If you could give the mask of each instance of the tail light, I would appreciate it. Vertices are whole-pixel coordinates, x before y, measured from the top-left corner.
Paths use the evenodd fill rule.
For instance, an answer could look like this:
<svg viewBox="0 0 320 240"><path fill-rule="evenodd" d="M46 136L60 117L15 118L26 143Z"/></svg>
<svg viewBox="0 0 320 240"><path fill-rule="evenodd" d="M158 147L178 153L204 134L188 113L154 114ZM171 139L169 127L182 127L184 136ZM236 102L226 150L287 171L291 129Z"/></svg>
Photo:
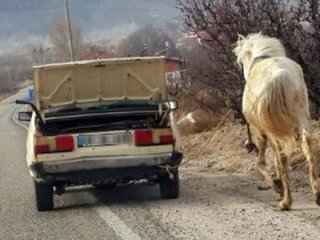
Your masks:
<svg viewBox="0 0 320 240"><path fill-rule="evenodd" d="M68 152L73 151L75 147L74 142L74 137L70 135L64 135L66 136L48 137L36 137L35 142L35 146L34 150L35 154L47 153L60 152Z"/></svg>
<svg viewBox="0 0 320 240"><path fill-rule="evenodd" d="M49 153L50 151L50 146L48 144L45 144L41 145L35 145L35 154L44 153Z"/></svg>
<svg viewBox="0 0 320 240"><path fill-rule="evenodd" d="M172 144L174 143L174 139L172 135L172 134L170 135L164 135L160 136L159 141L160 144Z"/></svg>
<svg viewBox="0 0 320 240"><path fill-rule="evenodd" d="M151 130L137 130L134 135L135 143L138 146L152 145L153 143L153 135Z"/></svg>
<svg viewBox="0 0 320 240"><path fill-rule="evenodd" d="M56 151L59 152L64 152L73 151L74 149L74 140L73 136L59 136L55 138L56 147Z"/></svg>
<svg viewBox="0 0 320 240"><path fill-rule="evenodd" d="M174 137L173 137L171 129L167 128L169 129L157 129L149 130L151 129L143 130L135 130L134 135L135 145L138 146L142 146L159 145L174 144Z"/></svg>

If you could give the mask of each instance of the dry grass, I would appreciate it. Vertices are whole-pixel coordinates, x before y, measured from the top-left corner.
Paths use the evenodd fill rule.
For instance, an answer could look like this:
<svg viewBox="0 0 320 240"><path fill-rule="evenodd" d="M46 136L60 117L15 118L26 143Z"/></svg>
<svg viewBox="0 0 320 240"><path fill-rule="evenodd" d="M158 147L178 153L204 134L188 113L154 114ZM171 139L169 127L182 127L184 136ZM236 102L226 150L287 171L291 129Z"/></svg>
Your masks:
<svg viewBox="0 0 320 240"><path fill-rule="evenodd" d="M204 132L182 137L182 149L185 155L184 164L206 168L214 172L221 171L233 173L253 174L257 175L255 164L257 155L254 152L249 154L244 146L244 143L247 138L246 131L246 126L227 121L224 126L215 131L214 129ZM297 146L290 160L290 171L292 182L294 187L304 187L309 185L308 166L302 153L300 147ZM318 143L320 140L320 121L313 122L314 135ZM274 154L269 147L266 154L267 161L269 166L273 167ZM316 147L317 151L318 160L320 155L319 147ZM320 166L319 161L318 162L319 174L320 172Z"/></svg>
<svg viewBox="0 0 320 240"><path fill-rule="evenodd" d="M199 132L208 131L217 126L223 117L226 111L223 105L220 100L215 99L214 100L210 94L210 90L200 90L193 95L189 94L181 95L179 97L179 110L175 112L175 117L178 123L181 135L186 136L190 134L201 133ZM192 115L193 123L184 118L188 115Z"/></svg>

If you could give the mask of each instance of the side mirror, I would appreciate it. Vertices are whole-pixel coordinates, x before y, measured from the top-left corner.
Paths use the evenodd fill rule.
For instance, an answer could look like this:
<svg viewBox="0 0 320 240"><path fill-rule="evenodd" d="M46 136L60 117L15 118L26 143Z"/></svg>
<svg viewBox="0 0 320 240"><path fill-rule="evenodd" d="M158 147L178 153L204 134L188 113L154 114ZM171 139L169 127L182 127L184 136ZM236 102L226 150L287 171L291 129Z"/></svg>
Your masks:
<svg viewBox="0 0 320 240"><path fill-rule="evenodd" d="M32 116L32 111L29 111L25 112L19 112L18 115L18 120L21 121L30 121Z"/></svg>
<svg viewBox="0 0 320 240"><path fill-rule="evenodd" d="M177 110L178 108L178 102L176 101L169 101L165 103L165 106L171 110Z"/></svg>
<svg viewBox="0 0 320 240"><path fill-rule="evenodd" d="M29 105L35 113L36 116L38 120L39 120L42 127L45 126L44 120L43 119L39 111L35 105L34 104L34 103L23 100L16 100L16 104L27 105ZM30 121L31 119L32 112L19 112L18 117L20 121ZM21 117L20 115L21 113Z"/></svg>

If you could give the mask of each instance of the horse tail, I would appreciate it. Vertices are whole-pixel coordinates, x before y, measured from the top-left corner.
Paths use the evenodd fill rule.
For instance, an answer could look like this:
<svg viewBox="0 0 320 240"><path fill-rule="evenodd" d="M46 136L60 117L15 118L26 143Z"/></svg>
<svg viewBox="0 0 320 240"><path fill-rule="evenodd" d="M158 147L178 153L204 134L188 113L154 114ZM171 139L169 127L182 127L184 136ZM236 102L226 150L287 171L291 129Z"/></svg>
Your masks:
<svg viewBox="0 0 320 240"><path fill-rule="evenodd" d="M258 113L258 120L262 129L264 129L268 136L275 143L279 143L283 151L287 153L291 152L296 141L296 129L299 125L301 110L300 112L301 106L299 95L302 91L296 89L295 85L290 78L295 77L286 70L283 70L276 72L271 76L271 80L262 93L258 103L259 104L257 109Z"/></svg>

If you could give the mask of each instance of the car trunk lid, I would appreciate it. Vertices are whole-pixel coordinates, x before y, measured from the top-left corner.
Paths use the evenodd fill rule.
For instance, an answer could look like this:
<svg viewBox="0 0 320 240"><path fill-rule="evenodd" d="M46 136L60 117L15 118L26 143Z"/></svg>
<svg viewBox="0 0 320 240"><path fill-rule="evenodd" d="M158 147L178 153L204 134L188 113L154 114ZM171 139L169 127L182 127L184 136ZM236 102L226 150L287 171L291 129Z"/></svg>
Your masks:
<svg viewBox="0 0 320 240"><path fill-rule="evenodd" d="M163 102L166 98L165 69L165 62L164 57L145 57L141 58L122 58L74 62L34 66L35 104L40 111L43 111L57 107L84 103L110 101L125 100L152 100L158 102Z"/></svg>

